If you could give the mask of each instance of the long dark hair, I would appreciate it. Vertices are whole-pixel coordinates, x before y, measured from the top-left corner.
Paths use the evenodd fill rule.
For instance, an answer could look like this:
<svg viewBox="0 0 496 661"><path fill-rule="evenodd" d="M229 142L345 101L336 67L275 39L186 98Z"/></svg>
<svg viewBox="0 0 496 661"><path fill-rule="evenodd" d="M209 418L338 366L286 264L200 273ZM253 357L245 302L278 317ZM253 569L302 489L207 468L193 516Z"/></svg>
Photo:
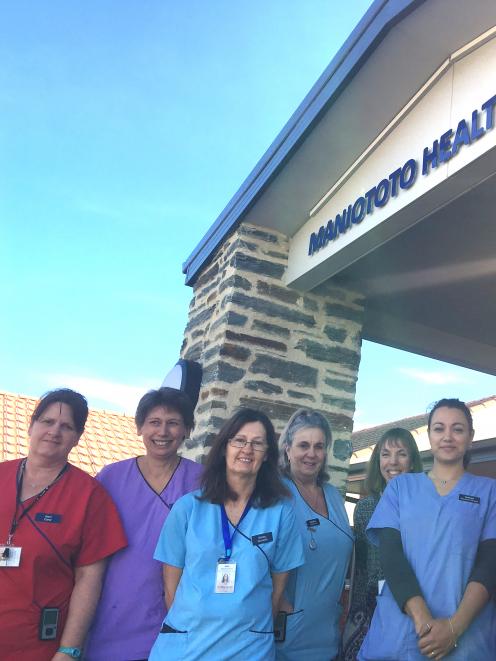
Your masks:
<svg viewBox="0 0 496 661"><path fill-rule="evenodd" d="M410 431L399 427L388 429L384 432L374 449L368 463L365 483L365 487L368 494L379 496L385 488L386 482L380 471L380 454L383 447L388 442L394 446L403 445L408 452L410 463L410 472L417 473L423 472L422 462L418 448L414 438Z"/></svg>
<svg viewBox="0 0 496 661"><path fill-rule="evenodd" d="M271 506L283 498L291 496L289 492L283 484L278 467L278 451L274 428L270 420L263 412L252 409L245 408L239 410L228 420L224 424L215 439L208 455L201 483L202 493L199 499L218 504L224 503L228 499L237 500L237 494L232 491L227 482L225 453L228 441L235 436L246 423L259 422L263 425L266 434L267 448L266 460L262 463L257 475L255 488L252 497L252 502L255 507L264 508Z"/></svg>
<svg viewBox="0 0 496 661"><path fill-rule="evenodd" d="M438 409L443 407L456 409L462 412L466 419L470 432L473 433L474 431L472 414L468 406L462 401L456 398L444 398L434 403L429 412L428 421L428 433L430 432L433 414ZM463 457L463 466L465 469L469 465L471 458L470 450L467 450Z"/></svg>

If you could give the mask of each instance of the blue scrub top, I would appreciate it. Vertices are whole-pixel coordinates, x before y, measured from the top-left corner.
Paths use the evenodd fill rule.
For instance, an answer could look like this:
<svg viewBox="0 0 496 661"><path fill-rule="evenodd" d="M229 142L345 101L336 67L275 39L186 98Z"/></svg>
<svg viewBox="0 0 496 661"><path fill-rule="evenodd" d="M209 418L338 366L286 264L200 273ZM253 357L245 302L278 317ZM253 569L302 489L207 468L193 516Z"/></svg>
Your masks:
<svg viewBox="0 0 496 661"><path fill-rule="evenodd" d="M221 523L220 506L196 499L200 492L196 491L186 495L176 502L163 527L154 556L158 561L184 569L175 596L164 623L181 633L160 633L151 651L150 661L182 661L234 659L263 659L269 661L274 658L274 643L272 613L272 585L271 572L285 572L300 566L304 561L301 539L295 525L295 518L289 499L264 509L252 507L240 524L233 540L231 561L237 564L234 593L214 593L218 560L225 555ZM252 536L270 533L260 545L252 543Z"/></svg>
<svg viewBox="0 0 496 661"><path fill-rule="evenodd" d="M405 554L419 582L424 597L435 619L451 617L460 603L473 567L480 542L496 538L496 480L465 473L449 494L442 496L438 494L432 481L424 473L399 475L389 483L369 523L367 534L373 544L378 544L378 530L387 527L399 530ZM378 600L371 626L358 655L359 661L380 660L408 661L424 659L418 648L413 621L400 610L386 584ZM494 601L490 601L459 640L458 645L449 655L450 661L470 661L496 659L496 607Z"/></svg>
<svg viewBox="0 0 496 661"><path fill-rule="evenodd" d="M324 517L313 510L300 494L294 482L287 480L286 484L293 494L293 503L298 529L302 537L306 564L291 572L285 593L286 598L294 607L294 613L287 615L286 642L276 643L276 660L281 661L328 661L337 655L339 646L340 634L338 625L342 610L339 600L341 596L353 545L353 537L344 506L342 497L336 488L328 484L323 486L329 517ZM320 524L314 527L313 537L317 546L313 551L310 547L311 536L306 521L318 518Z"/></svg>

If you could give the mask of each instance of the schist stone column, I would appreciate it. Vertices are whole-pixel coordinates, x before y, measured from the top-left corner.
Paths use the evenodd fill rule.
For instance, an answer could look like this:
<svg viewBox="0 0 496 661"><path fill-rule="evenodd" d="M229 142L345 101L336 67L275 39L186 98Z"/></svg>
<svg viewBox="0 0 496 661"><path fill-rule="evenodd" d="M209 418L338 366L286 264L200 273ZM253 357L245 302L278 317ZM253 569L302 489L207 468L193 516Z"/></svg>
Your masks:
<svg viewBox="0 0 496 661"><path fill-rule="evenodd" d="M325 284L310 293L302 293L285 286L282 281L287 262L288 240L284 235L243 223L222 245L196 281L181 353L182 357L200 362L204 370L199 402L195 412L196 427L182 454L197 460L206 454L216 432L239 405L259 408L269 415L279 433L293 412L302 405L322 411L332 425L334 442L328 460L333 483L340 488L344 488L351 449L352 418L355 407L355 390L360 357L363 298L355 292Z"/></svg>

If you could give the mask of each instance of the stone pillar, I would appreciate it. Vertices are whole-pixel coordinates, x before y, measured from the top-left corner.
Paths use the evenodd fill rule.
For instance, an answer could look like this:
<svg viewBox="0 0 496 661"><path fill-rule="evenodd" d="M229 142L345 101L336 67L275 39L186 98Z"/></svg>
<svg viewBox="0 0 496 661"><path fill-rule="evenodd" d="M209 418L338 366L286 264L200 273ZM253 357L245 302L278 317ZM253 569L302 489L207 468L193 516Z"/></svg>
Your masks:
<svg viewBox="0 0 496 661"><path fill-rule="evenodd" d="M310 293L302 293L285 286L282 281L287 262L288 240L284 235L242 223L222 245L196 282L181 353L182 357L200 362L204 370L199 402L195 412L196 426L183 454L197 460L205 454L221 424L240 406L259 408L269 415L279 433L291 414L302 405L322 411L331 424L334 442L328 459L332 482L340 488L344 488L351 449L352 418L355 406L355 390L360 357L363 299L358 293L325 284Z"/></svg>

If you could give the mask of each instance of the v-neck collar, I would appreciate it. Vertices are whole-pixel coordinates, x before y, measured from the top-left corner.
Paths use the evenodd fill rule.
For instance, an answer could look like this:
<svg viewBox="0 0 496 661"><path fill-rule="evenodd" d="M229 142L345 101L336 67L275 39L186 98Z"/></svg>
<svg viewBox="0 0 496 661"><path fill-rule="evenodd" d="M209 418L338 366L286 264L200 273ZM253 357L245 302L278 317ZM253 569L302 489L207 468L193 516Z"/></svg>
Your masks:
<svg viewBox="0 0 496 661"><path fill-rule="evenodd" d="M467 472L465 471L460 478L449 492L443 495L439 494L436 488L434 481L425 473L423 473L425 479L429 482L434 493L437 497L441 499L445 499L449 498L453 494L459 493L460 489L460 486L464 484L466 480Z"/></svg>
<svg viewBox="0 0 496 661"><path fill-rule="evenodd" d="M183 459L180 456L178 462L168 481L167 482L161 492L157 492L150 484L145 477L139 465L139 457L135 457L135 464L139 474L148 488L152 491L153 494L158 497L169 510L172 508L172 504L168 503L162 496L168 488L172 481Z"/></svg>
<svg viewBox="0 0 496 661"><path fill-rule="evenodd" d="M318 485L322 492L327 512L327 515L324 515L312 508L301 492L297 485L295 481L291 479L292 484L293 484L301 498L307 506L310 511L314 513L318 516L330 521L330 509L326 494L324 488L320 485Z"/></svg>

